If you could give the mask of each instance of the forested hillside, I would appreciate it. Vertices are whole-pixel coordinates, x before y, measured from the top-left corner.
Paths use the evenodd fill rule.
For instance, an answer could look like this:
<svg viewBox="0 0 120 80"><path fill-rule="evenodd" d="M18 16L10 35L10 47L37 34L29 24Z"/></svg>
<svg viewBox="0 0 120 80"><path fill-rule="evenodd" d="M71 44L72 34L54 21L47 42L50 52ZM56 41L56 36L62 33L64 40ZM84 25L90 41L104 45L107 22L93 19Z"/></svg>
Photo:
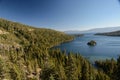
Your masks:
<svg viewBox="0 0 120 80"><path fill-rule="evenodd" d="M71 52L67 54L65 51L61 51L58 49L49 49L52 47L59 44L73 40L74 38L73 36L67 35L65 33L49 29L37 28L32 27L27 25L24 25L19 23L8 21L9 20L0 19L0 80L6 79L11 80L112 80L110 76L105 72L103 70L99 70L95 68L91 65L87 59L83 58L80 54L74 53Z"/></svg>
<svg viewBox="0 0 120 80"><path fill-rule="evenodd" d="M97 33L94 35L99 35L112 36L120 36L120 31L115 31L111 32L101 33Z"/></svg>

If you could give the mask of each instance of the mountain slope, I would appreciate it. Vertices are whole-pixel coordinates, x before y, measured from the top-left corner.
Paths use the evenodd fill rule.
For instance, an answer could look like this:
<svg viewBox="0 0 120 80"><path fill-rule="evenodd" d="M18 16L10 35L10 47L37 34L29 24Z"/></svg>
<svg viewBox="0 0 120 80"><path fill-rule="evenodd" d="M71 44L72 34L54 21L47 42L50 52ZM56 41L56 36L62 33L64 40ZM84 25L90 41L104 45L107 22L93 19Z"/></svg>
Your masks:
<svg viewBox="0 0 120 80"><path fill-rule="evenodd" d="M13 37L19 39L19 42L17 42L21 44L22 45L26 45L24 44L29 45L31 43L39 45L43 46L41 45L47 45L45 46L50 47L61 43L62 42L68 41L74 38L72 37L67 35L62 32L59 32L54 30L39 28L34 28L30 26L21 24L19 23L9 21L2 19L0 19L0 25L1 31L7 31L7 33L10 33L8 34L15 36ZM1 34L4 35L9 35L7 34ZM38 41L39 43L39 44L37 43ZM10 39L9 37L8 39Z"/></svg>
<svg viewBox="0 0 120 80"><path fill-rule="evenodd" d="M65 33L49 29L40 28L36 28L18 23L10 21L4 19L0 19L0 80L5 80L3 79L12 80L110 80L110 79L106 74L101 71L99 71L93 67L90 63L79 54L69 53L63 52L58 49L50 49L50 48L63 42L65 42L73 40L74 37L72 36L66 35Z"/></svg>

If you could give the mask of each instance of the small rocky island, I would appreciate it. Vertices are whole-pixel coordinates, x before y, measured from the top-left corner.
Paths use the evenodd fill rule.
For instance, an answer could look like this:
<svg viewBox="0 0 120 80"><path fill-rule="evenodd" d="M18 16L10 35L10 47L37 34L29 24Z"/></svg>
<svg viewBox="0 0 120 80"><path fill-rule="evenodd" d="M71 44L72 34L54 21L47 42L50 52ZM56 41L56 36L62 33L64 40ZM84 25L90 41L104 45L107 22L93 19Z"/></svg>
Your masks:
<svg viewBox="0 0 120 80"><path fill-rule="evenodd" d="M96 41L92 40L88 42L87 45L91 46L95 46L97 44Z"/></svg>

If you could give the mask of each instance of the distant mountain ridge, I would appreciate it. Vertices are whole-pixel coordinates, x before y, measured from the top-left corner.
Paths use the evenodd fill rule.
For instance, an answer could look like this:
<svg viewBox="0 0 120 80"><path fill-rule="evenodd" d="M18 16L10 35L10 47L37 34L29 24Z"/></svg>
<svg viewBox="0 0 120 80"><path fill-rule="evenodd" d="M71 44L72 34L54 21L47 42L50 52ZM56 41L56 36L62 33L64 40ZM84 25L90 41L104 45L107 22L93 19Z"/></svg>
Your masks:
<svg viewBox="0 0 120 80"><path fill-rule="evenodd" d="M118 27L111 27L99 28L92 29L81 31L77 30L73 30L65 31L64 32L68 34L73 34L86 33L100 33L109 32L116 31L120 30L120 26L116 26Z"/></svg>

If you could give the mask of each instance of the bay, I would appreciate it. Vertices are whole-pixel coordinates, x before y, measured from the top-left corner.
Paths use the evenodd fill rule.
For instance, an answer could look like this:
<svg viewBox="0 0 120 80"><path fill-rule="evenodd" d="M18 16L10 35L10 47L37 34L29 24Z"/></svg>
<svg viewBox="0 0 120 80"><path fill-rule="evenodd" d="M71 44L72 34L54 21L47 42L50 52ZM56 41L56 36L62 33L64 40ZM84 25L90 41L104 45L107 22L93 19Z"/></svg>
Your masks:
<svg viewBox="0 0 120 80"><path fill-rule="evenodd" d="M84 36L80 37L76 37L73 41L66 43L61 44L53 48L60 48L60 50L64 51L64 49L67 53L72 52L81 54L81 55L90 60L90 62L93 62L97 60L103 60L110 59L112 58L117 59L120 54L120 37L105 36L101 36L92 34L85 34ZM97 43L97 45L95 46L88 46L87 43L88 42L91 40L95 40Z"/></svg>

